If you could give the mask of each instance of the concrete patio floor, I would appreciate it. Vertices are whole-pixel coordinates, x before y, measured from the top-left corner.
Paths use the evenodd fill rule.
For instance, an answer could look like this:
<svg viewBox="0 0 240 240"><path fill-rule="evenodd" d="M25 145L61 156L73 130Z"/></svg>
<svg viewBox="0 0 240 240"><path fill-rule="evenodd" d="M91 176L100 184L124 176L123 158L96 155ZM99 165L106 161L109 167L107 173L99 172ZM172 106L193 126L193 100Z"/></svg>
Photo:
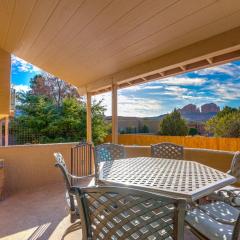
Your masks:
<svg viewBox="0 0 240 240"><path fill-rule="evenodd" d="M82 240L81 227L79 223L71 225L68 214L67 206L64 198L64 186L60 184L58 185L51 185L34 190L18 193L7 197L5 200L0 202L0 240L47 240L49 239L54 240ZM186 231L185 236L185 240L197 240L190 232ZM71 230L75 231L70 232ZM70 233L65 234L66 232Z"/></svg>

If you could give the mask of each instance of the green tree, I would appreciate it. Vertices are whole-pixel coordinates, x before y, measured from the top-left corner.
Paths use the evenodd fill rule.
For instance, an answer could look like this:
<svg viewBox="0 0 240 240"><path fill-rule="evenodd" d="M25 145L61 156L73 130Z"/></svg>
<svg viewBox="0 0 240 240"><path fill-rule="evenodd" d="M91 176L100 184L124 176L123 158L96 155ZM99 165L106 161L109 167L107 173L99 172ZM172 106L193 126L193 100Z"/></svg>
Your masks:
<svg viewBox="0 0 240 240"><path fill-rule="evenodd" d="M147 125L144 124L143 127L142 126L139 130L140 133L149 133L149 129Z"/></svg>
<svg viewBox="0 0 240 240"><path fill-rule="evenodd" d="M231 113L237 112L239 110L237 108L233 108L228 106L225 106L222 110L218 112L216 116L219 118L220 118Z"/></svg>
<svg viewBox="0 0 240 240"><path fill-rule="evenodd" d="M11 129L17 143L37 143L65 142L78 141L86 139L86 103L79 98L77 98L73 95L66 96L58 102L52 97L47 94L46 95L38 89L33 90L32 84L31 89L28 93L18 93L18 104L17 108L20 113L11 123ZM98 102L94 101L92 105L92 116L93 138L94 143L98 143L102 142L108 133L109 126L106 123L104 113L105 109L102 105L101 101ZM26 140L26 132L28 136ZM34 85L35 89L36 85Z"/></svg>
<svg viewBox="0 0 240 240"><path fill-rule="evenodd" d="M207 131L217 137L240 137L240 110L235 108L226 107L221 111L217 114L217 115L206 122L205 127Z"/></svg>
<svg viewBox="0 0 240 240"><path fill-rule="evenodd" d="M175 109L174 110L172 113L166 115L160 122L160 135L173 136L186 136L188 133L188 127L185 120L181 117L181 113Z"/></svg>
<svg viewBox="0 0 240 240"><path fill-rule="evenodd" d="M189 128L189 133L187 134L193 136L198 134L198 130L195 128Z"/></svg>

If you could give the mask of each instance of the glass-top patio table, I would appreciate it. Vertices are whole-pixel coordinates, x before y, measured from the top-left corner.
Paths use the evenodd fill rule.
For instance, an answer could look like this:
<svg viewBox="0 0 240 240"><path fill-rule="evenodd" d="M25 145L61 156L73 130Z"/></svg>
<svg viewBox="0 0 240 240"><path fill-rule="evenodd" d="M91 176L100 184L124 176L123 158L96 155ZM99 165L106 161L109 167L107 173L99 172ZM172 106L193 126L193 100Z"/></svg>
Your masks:
<svg viewBox="0 0 240 240"><path fill-rule="evenodd" d="M191 202L208 195L214 191L233 183L237 180L234 177L215 169L193 161L156 158L146 157L138 157L136 158L131 158L102 162L99 167L99 185L127 186L137 188L148 191L160 193L175 198L181 198L185 199L189 202Z"/></svg>

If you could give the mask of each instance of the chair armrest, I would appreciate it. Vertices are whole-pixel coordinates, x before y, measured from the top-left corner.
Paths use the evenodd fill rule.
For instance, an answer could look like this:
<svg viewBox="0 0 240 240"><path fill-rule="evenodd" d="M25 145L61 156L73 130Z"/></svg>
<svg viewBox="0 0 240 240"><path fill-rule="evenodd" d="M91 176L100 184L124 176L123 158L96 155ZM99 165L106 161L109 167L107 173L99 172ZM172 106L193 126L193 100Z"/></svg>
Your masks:
<svg viewBox="0 0 240 240"><path fill-rule="evenodd" d="M77 187L72 186L68 192L70 194L68 195L75 196L77 191L78 191Z"/></svg>
<svg viewBox="0 0 240 240"><path fill-rule="evenodd" d="M240 207L240 188L233 188L231 189L223 189L218 191L217 193L213 193L208 196L208 200L213 201L221 201L229 204L234 207Z"/></svg>
<svg viewBox="0 0 240 240"><path fill-rule="evenodd" d="M70 178L72 178L78 180L85 179L83 178L90 177L95 177L95 174L84 176L77 176L69 174Z"/></svg>
<svg viewBox="0 0 240 240"><path fill-rule="evenodd" d="M229 190L228 189L224 189L219 191L218 194L223 201L228 203L229 204L234 207L240 207L240 189L238 188L234 188Z"/></svg>

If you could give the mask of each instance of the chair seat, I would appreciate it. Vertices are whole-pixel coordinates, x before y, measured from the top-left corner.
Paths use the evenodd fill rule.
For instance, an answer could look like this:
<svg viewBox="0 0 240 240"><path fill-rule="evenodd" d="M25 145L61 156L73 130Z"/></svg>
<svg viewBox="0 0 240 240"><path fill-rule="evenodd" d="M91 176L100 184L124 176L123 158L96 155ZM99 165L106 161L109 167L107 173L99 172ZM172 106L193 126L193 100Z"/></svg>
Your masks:
<svg viewBox="0 0 240 240"><path fill-rule="evenodd" d="M232 225L223 224L217 221L199 208L195 208L195 209L188 211L185 218L185 221L198 232L210 240L232 240L232 236L234 228L234 226Z"/></svg>
<svg viewBox="0 0 240 240"><path fill-rule="evenodd" d="M214 202L207 204L200 205L199 208L205 212L209 215L213 217L214 219L226 222L235 223L239 215L240 211L238 209L231 206L230 205L223 202L217 201L218 202Z"/></svg>
<svg viewBox="0 0 240 240"><path fill-rule="evenodd" d="M82 188L83 187L90 187L95 186L95 177L91 176L87 176L82 178L76 181L78 182L75 184L74 185L74 186Z"/></svg>
<svg viewBox="0 0 240 240"><path fill-rule="evenodd" d="M95 177L89 176L82 178L78 180L77 184L73 185L76 187L84 188L85 187L91 187L95 186ZM69 207L71 206L70 201L70 199L68 191L66 191L66 195L65 195L67 202L67 203ZM78 206L75 195L74 197L74 205L77 212L78 215L79 213Z"/></svg>

